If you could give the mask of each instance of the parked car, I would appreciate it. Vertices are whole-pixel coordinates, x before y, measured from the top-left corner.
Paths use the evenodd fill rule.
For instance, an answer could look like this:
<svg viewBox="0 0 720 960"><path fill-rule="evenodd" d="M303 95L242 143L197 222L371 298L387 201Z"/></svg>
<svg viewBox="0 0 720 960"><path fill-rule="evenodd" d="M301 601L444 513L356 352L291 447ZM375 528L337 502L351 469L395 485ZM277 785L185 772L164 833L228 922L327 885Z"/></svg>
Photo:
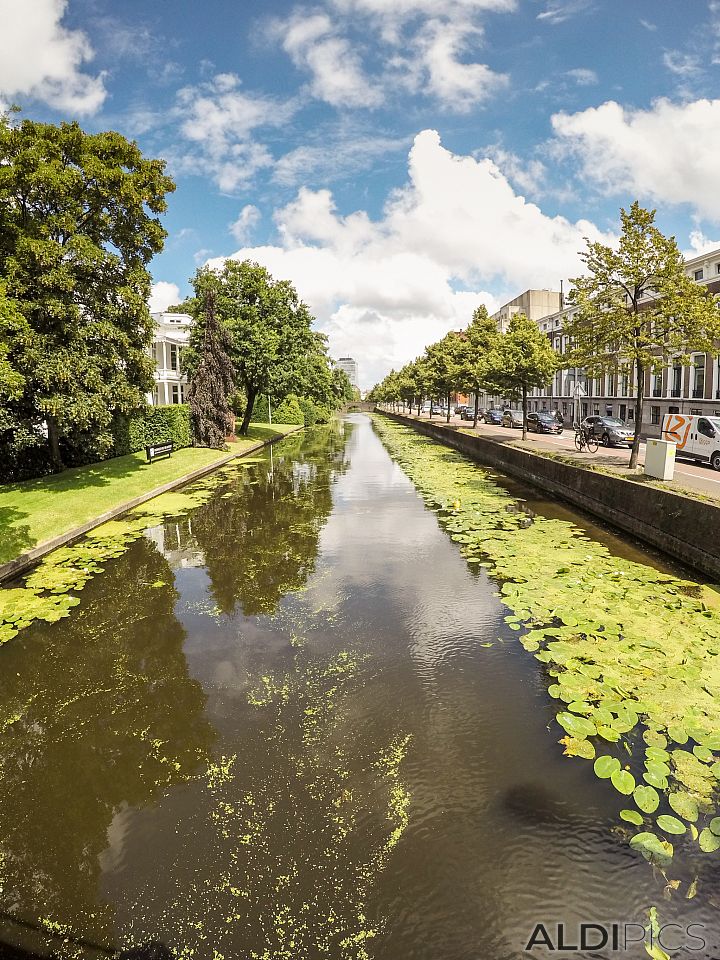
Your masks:
<svg viewBox="0 0 720 960"><path fill-rule="evenodd" d="M461 410L460 416L462 420L467 420L471 421L474 420L474 409L466 405L462 411ZM481 419L480 411L478 414L478 418Z"/></svg>
<svg viewBox="0 0 720 960"><path fill-rule="evenodd" d="M454 414L462 416L463 411L469 408L467 404L459 404L454 407Z"/></svg>
<svg viewBox="0 0 720 960"><path fill-rule="evenodd" d="M431 409L431 416L441 416L446 417L448 412L446 407L436 404L432 404Z"/></svg>
<svg viewBox="0 0 720 960"><path fill-rule="evenodd" d="M607 447L613 446L632 445L635 438L635 431L624 422L616 417L594 415L586 417L582 422L581 426L600 440Z"/></svg>
<svg viewBox="0 0 720 960"><path fill-rule="evenodd" d="M527 414L527 429L540 433L559 434L563 433L563 425L560 424L555 414L547 411L540 411Z"/></svg>
<svg viewBox="0 0 720 960"><path fill-rule="evenodd" d="M502 426L506 427L515 428L515 427L522 428L523 424L523 410L506 409L502 416Z"/></svg>
<svg viewBox="0 0 720 960"><path fill-rule="evenodd" d="M503 412L498 409L490 409L484 412L483 418L485 423L493 425L502 425L503 421Z"/></svg>

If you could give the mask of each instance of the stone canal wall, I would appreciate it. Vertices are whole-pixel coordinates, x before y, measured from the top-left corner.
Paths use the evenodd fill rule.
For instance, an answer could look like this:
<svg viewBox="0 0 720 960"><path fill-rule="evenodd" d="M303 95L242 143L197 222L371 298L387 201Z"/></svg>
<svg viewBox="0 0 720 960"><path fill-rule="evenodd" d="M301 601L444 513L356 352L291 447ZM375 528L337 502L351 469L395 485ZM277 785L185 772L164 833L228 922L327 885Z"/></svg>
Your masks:
<svg viewBox="0 0 720 960"><path fill-rule="evenodd" d="M561 498L643 541L716 580L720 580L720 506L615 476L590 470L515 447L505 442L459 432L455 427L381 411L385 415L455 449L473 459Z"/></svg>

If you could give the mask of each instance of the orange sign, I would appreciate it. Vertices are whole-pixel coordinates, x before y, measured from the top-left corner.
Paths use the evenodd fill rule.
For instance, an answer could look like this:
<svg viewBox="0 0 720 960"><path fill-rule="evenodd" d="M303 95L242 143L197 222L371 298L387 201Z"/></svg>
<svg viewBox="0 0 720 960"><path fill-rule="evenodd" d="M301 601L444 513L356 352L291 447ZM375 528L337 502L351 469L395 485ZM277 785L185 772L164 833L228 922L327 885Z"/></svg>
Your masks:
<svg viewBox="0 0 720 960"><path fill-rule="evenodd" d="M676 443L678 449L683 449L686 444L692 421L692 418L676 414L667 415L666 421L667 425L663 431L665 438Z"/></svg>

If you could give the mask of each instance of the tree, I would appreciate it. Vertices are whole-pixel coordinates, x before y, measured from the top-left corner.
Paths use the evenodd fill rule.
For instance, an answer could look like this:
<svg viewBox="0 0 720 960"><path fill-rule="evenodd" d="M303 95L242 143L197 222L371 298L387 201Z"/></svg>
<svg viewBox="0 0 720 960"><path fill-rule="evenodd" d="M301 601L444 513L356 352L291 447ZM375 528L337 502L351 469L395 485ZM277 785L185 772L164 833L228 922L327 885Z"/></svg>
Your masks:
<svg viewBox="0 0 720 960"><path fill-rule="evenodd" d="M427 348L425 358L430 381L436 396L442 396L446 401L447 407L446 420L450 421L450 394L463 387L463 374L467 367L467 354L464 334L451 331L439 341Z"/></svg>
<svg viewBox="0 0 720 960"><path fill-rule="evenodd" d="M247 434L256 398L263 393L280 400L290 392L308 355L318 351L318 342L311 329L312 317L290 282L274 280L264 267L250 261L226 260L221 269L201 268L192 280L195 295L182 306L201 324L205 294L209 289L215 292L218 317L231 334L231 357L234 366L236 383L245 392L247 403L240 433ZM187 359L190 366L198 360L191 352Z"/></svg>
<svg viewBox="0 0 720 960"><path fill-rule="evenodd" d="M551 379L557 367L558 359L547 337L539 329L536 323L523 314L516 314L511 319L507 333L500 336L492 355L488 357L488 378L492 385L507 394L520 397L522 401L523 421L523 441L527 435L527 394L530 389L545 386Z"/></svg>
<svg viewBox="0 0 720 960"><path fill-rule="evenodd" d="M10 342L5 360L23 383L21 394L10 401L8 413L15 423L33 429L45 422L53 469L62 469L61 440L71 445L84 435L93 455L104 456L112 445L110 426L115 412L128 413L144 405L146 392L152 388L154 364L148 352L154 330L147 305L151 283L146 264L162 249L166 234L157 216L166 209L166 196L175 186L164 173L164 161L145 159L136 144L113 132L86 134L77 123L49 124L25 120L18 124L0 115L0 275L4 278L8 296L15 300L27 324Z"/></svg>
<svg viewBox="0 0 720 960"><path fill-rule="evenodd" d="M477 427L480 391L492 387L492 369L491 364L498 341L499 336L495 322L491 320L484 305L480 305L474 312L471 323L465 332L463 365L460 374L463 387L475 394L473 428Z"/></svg>
<svg viewBox="0 0 720 960"><path fill-rule="evenodd" d="M231 339L229 334L216 317L214 292L208 290L206 294L205 321L201 328L193 329L190 341L194 351L200 358L189 379L189 402L194 445L219 449L224 447L231 419L229 400L234 388L234 369L230 359Z"/></svg>
<svg viewBox="0 0 720 960"><path fill-rule="evenodd" d="M692 351L712 351L720 334L720 313L717 300L704 288L698 285L685 274L683 258L674 237L665 237L654 224L655 212L643 209L634 201L629 211L621 209L621 235L617 249L588 241L588 250L580 254L590 274L573 280L570 301L578 306L577 316L564 326L572 342L571 363L585 368L589 375L616 374L625 367L634 371L635 396L635 436L630 461L631 469L637 465L645 395L645 374L654 366L674 361L687 366Z"/></svg>

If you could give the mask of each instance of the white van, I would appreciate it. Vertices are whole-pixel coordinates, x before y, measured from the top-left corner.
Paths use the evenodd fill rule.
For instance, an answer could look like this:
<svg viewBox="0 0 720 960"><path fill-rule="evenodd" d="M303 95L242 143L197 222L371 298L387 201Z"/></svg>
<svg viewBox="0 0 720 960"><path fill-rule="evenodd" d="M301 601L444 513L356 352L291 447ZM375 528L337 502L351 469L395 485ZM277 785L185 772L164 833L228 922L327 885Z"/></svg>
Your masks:
<svg viewBox="0 0 720 960"><path fill-rule="evenodd" d="M720 471L720 417L678 414L666 414L663 419L661 438L676 443L676 456L694 459L701 462L709 463L715 470Z"/></svg>

